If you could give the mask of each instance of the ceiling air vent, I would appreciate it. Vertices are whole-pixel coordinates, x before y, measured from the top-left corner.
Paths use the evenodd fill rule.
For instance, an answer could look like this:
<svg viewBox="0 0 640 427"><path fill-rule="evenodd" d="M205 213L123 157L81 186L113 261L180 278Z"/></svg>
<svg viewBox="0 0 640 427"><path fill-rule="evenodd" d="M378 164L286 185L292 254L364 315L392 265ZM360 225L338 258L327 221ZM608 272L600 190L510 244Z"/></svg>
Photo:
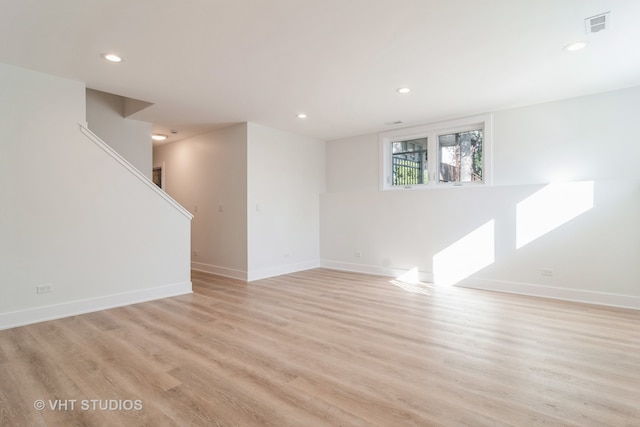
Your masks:
<svg viewBox="0 0 640 427"><path fill-rule="evenodd" d="M597 33L606 29L610 28L610 12L600 14L585 19L586 31L587 34Z"/></svg>

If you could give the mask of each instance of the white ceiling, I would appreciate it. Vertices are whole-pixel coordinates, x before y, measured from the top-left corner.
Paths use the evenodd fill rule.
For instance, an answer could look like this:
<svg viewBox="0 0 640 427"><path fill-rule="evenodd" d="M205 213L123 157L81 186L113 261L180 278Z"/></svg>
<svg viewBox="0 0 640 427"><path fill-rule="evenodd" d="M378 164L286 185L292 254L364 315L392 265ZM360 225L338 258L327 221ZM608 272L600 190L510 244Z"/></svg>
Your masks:
<svg viewBox="0 0 640 427"><path fill-rule="evenodd" d="M90 88L155 103L133 117L153 122L155 131L181 130L173 140L231 123L250 121L326 140L389 129L385 123L401 120L404 125L429 122L488 111L640 85L640 0L55 0L0 0L0 61L82 81ZM587 37L584 18L611 10L611 29ZM585 50L572 53L563 51L564 45L585 38L591 43ZM120 64L107 63L99 55L105 52L116 52L126 59ZM394 89L407 85L413 92L401 96ZM310 116L302 121L295 116L302 111Z"/></svg>

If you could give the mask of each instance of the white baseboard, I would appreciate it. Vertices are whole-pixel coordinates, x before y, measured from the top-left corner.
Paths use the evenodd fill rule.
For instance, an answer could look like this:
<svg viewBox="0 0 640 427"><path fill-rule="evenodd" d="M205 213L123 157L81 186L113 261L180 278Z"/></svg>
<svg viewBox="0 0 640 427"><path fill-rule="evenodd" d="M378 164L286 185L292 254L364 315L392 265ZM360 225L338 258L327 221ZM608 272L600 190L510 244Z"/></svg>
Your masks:
<svg viewBox="0 0 640 427"><path fill-rule="evenodd" d="M284 265L263 269L258 269L249 271L247 281L253 281L273 277L285 274L288 274L320 267L320 262L317 260L306 261L297 263Z"/></svg>
<svg viewBox="0 0 640 427"><path fill-rule="evenodd" d="M407 273L409 270L403 269L386 267L363 264L339 262L340 261L321 260L321 267L335 270L355 272L366 274L384 276L397 278ZM428 272L419 271L418 276L419 280L425 282L433 282L433 275Z"/></svg>
<svg viewBox="0 0 640 427"><path fill-rule="evenodd" d="M192 262L191 265L192 270L213 274L221 276L226 277L247 281L248 275L246 271L239 270L223 267L213 265L204 263Z"/></svg>
<svg viewBox="0 0 640 427"><path fill-rule="evenodd" d="M592 304L640 310L640 297L583 290L548 286L538 284L522 283L476 278L467 278L454 286L509 293ZM406 270L370 265L349 263L327 260L321 260L321 267L331 269L398 278L408 271ZM433 275L429 272L419 272L419 280L426 282L433 282Z"/></svg>
<svg viewBox="0 0 640 427"><path fill-rule="evenodd" d="M247 271L238 270L204 263L192 262L192 269L194 270L245 281L253 281L291 273L320 267L319 261L313 260L292 264L284 265L262 269L258 269Z"/></svg>
<svg viewBox="0 0 640 427"><path fill-rule="evenodd" d="M556 287L535 284L502 281L494 280L469 278L456 285L461 287L493 291L540 297L561 300L571 301L599 305L640 310L640 297L576 289Z"/></svg>
<svg viewBox="0 0 640 427"><path fill-rule="evenodd" d="M46 321L77 315L149 301L192 293L192 282L185 282L162 286L87 299L47 306L33 308L7 313L0 313L0 330Z"/></svg>

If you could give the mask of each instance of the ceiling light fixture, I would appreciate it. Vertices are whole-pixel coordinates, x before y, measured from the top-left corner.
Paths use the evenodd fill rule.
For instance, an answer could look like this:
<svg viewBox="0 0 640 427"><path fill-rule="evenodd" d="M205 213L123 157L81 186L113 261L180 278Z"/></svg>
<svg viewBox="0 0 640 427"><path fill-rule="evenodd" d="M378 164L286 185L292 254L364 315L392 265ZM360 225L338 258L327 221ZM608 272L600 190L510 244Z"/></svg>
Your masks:
<svg viewBox="0 0 640 427"><path fill-rule="evenodd" d="M111 62L117 63L122 62L123 59L119 56L113 53L104 53L100 56L104 59Z"/></svg>
<svg viewBox="0 0 640 427"><path fill-rule="evenodd" d="M154 134L150 137L155 141L163 141L167 139L167 135L159 134Z"/></svg>
<svg viewBox="0 0 640 427"><path fill-rule="evenodd" d="M588 41L577 41L579 42L572 43L564 47L564 50L567 51L571 52L580 50L584 48L588 45Z"/></svg>
<svg viewBox="0 0 640 427"><path fill-rule="evenodd" d="M406 94L412 91L411 90L411 89L407 87L399 87L401 88L397 88L396 91L401 94Z"/></svg>
<svg viewBox="0 0 640 427"><path fill-rule="evenodd" d="M308 116L304 113L299 113L298 115L297 113L297 118L302 119L306 119L307 117Z"/></svg>

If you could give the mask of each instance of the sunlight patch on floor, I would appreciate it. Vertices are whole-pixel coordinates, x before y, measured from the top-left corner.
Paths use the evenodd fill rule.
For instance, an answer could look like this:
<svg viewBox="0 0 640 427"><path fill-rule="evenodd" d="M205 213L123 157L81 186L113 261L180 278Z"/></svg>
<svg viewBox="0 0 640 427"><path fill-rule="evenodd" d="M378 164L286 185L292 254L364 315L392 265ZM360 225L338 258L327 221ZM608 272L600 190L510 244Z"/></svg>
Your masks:
<svg viewBox="0 0 640 427"><path fill-rule="evenodd" d="M399 276L395 279L390 281L390 283L406 291L413 293L427 295L431 295L433 290L433 284L421 282L419 278L419 273L417 267L414 267L403 274Z"/></svg>

